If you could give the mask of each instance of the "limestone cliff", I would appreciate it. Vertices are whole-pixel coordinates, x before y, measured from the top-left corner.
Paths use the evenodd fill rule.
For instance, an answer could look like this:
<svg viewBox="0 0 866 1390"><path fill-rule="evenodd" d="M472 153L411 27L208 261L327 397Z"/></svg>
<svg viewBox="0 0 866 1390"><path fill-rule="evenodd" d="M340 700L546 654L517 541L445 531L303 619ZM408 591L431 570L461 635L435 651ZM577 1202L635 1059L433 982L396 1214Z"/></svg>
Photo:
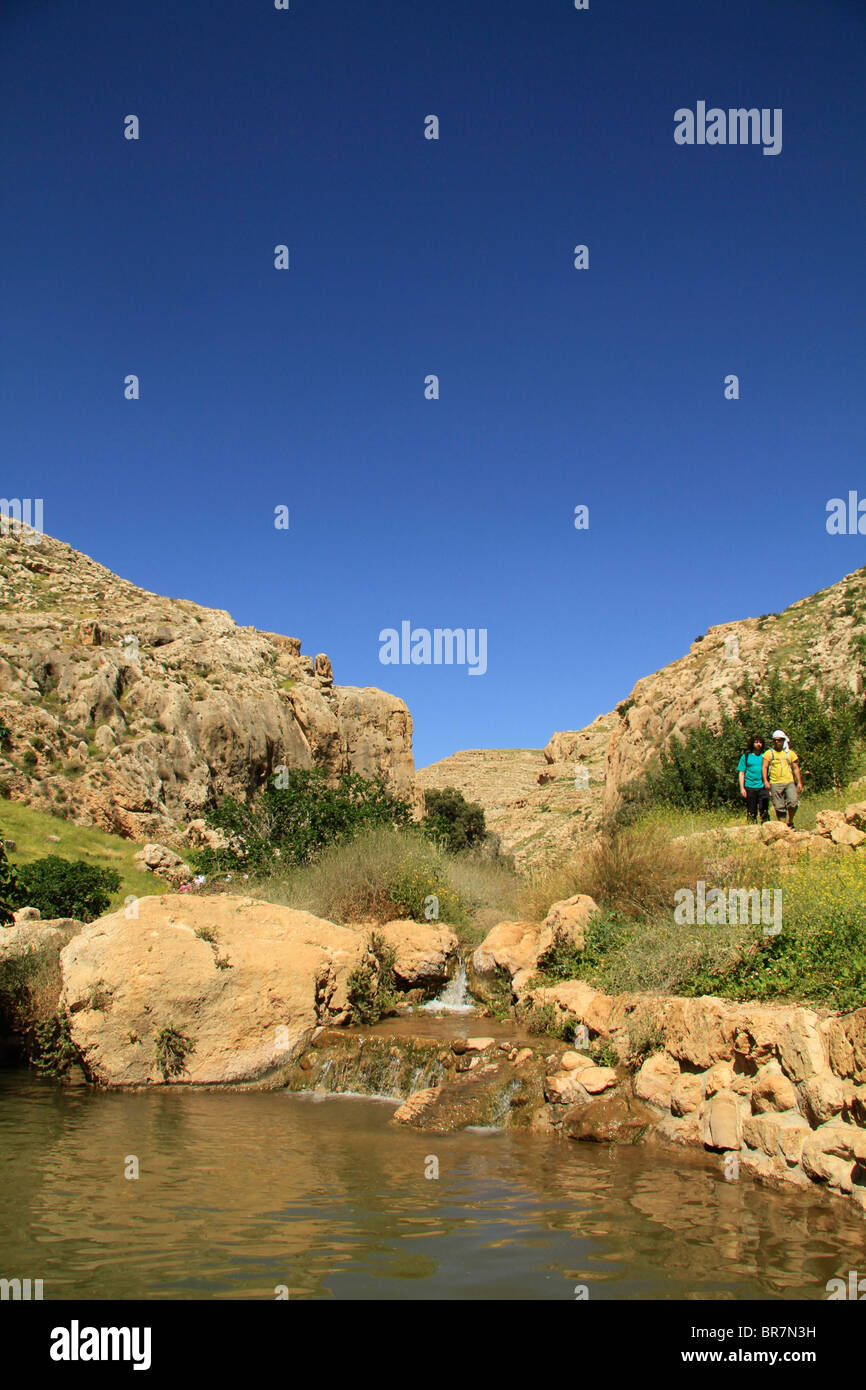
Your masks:
<svg viewBox="0 0 866 1390"><path fill-rule="evenodd" d="M404 702L381 690L334 685L329 658L302 656L300 640L237 625L227 612L151 593L120 578L66 544L44 536L38 545L12 533L0 536L0 724L10 732L0 745L0 794L128 837L179 843L183 825L225 794L246 798L280 765L381 776L396 794L413 796L412 719Z"/></svg>

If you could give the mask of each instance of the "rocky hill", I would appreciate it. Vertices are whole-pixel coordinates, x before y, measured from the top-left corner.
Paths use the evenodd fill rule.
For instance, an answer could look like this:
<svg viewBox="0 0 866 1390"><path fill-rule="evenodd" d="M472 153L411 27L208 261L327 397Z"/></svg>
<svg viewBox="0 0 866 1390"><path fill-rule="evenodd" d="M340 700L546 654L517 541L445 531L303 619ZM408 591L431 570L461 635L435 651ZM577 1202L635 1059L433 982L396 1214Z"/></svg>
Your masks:
<svg viewBox="0 0 866 1390"><path fill-rule="evenodd" d="M588 839L606 815L615 809L627 784L640 777L672 736L683 736L696 722L714 722L745 676L759 682L776 668L810 686L844 685L857 693L864 690L864 649L866 645L866 572L866 568L776 614L730 622L710 628L685 656L640 680L616 709L581 730L555 733L544 750L477 750L460 752L417 772L420 788L454 785L470 799L482 803L490 826L521 865L553 861Z"/></svg>
<svg viewBox="0 0 866 1390"><path fill-rule="evenodd" d="M300 639L238 626L227 612L153 594L125 581L66 544L44 536L37 545L11 529L0 537L0 724L9 732L0 744L0 795L135 839L180 844L186 822L201 816L217 796L249 796L279 765L379 776L400 796L414 796L411 716L402 700L377 689L335 685L329 658L302 655Z"/></svg>

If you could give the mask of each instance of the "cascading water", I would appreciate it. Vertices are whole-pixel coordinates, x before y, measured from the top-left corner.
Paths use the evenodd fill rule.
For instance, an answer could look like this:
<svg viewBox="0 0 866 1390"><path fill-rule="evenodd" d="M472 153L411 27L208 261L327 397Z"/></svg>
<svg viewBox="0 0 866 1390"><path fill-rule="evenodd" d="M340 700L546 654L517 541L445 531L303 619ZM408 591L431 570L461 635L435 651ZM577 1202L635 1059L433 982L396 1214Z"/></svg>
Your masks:
<svg viewBox="0 0 866 1390"><path fill-rule="evenodd" d="M436 998L419 1007L424 1011L458 1013L467 1014L476 1012L476 1005L468 990L466 969L462 959L454 975Z"/></svg>

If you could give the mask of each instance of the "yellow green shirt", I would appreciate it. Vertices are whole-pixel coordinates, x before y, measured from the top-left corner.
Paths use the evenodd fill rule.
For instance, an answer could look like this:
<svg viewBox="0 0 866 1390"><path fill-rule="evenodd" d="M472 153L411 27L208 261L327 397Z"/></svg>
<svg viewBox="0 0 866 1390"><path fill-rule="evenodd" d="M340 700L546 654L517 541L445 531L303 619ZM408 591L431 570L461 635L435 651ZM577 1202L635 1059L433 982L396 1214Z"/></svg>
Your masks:
<svg viewBox="0 0 866 1390"><path fill-rule="evenodd" d="M768 779L771 784L782 784L794 781L793 764L798 761L798 754L792 749L777 751L773 748L763 754L765 764L769 759Z"/></svg>

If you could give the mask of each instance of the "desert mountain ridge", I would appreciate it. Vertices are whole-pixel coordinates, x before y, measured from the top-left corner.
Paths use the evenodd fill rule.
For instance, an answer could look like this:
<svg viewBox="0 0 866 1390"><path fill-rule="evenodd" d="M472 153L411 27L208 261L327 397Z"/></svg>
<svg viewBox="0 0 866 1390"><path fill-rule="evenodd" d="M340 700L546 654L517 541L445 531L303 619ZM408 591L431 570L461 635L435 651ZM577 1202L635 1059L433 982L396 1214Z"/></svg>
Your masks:
<svg viewBox="0 0 866 1390"><path fill-rule="evenodd" d="M0 744L0 792L8 798L138 840L182 844L187 825L222 796L249 797L279 767L321 767L333 776L346 771L381 777L395 794L415 799L411 715L402 700L378 689L336 685L327 655L302 656L300 639L238 626L228 612L154 594L123 579L64 542L8 525L0 538L0 722L8 732Z"/></svg>
<svg viewBox="0 0 866 1390"><path fill-rule="evenodd" d="M137 840L156 840L180 848L190 827L221 796L249 797L281 766L324 769L331 776L348 770L379 778L419 808L424 790L451 785L485 808L488 825L519 864L548 863L587 841L668 741L703 720L713 723L746 674L757 682L778 668L812 686L843 685L862 694L866 568L776 614L715 625L682 657L638 681L626 700L582 729L554 733L544 749L464 750L415 772L410 712L402 700L378 689L336 685L327 655L303 656L299 639L236 625L228 612L154 594L123 579L64 542L11 527L0 533L0 727L0 795Z"/></svg>

